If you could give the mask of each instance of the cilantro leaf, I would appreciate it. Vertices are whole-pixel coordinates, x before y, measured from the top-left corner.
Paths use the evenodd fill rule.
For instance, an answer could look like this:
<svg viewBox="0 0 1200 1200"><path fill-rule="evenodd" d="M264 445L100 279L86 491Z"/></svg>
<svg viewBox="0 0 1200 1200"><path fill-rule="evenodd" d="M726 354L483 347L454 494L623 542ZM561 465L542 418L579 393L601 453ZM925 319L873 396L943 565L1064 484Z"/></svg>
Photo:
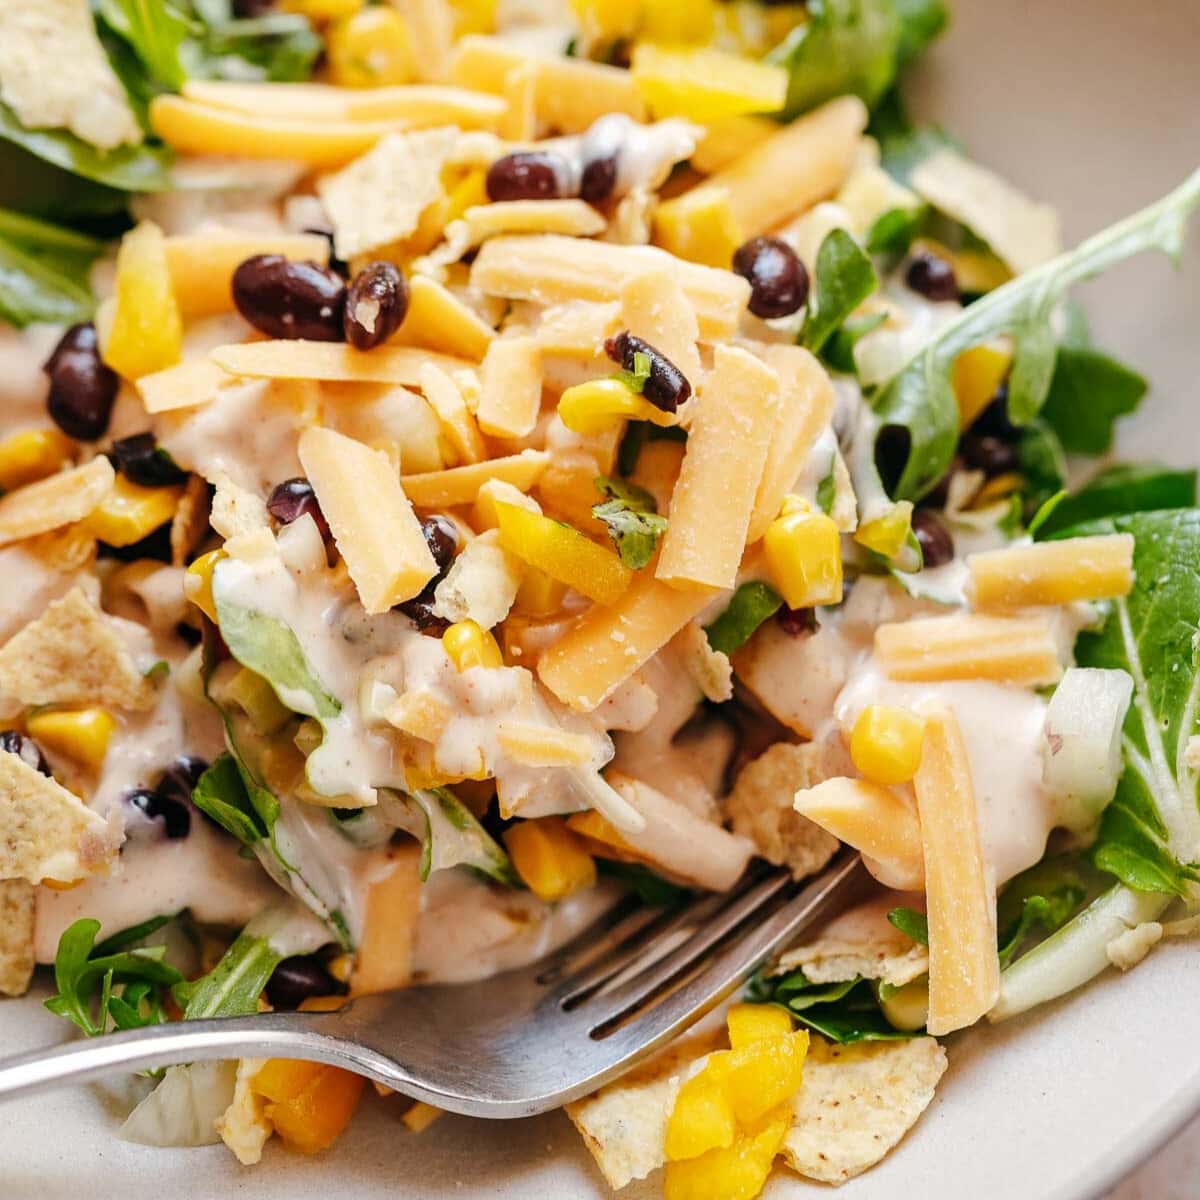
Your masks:
<svg viewBox="0 0 1200 1200"><path fill-rule="evenodd" d="M1197 471L1167 468L1156 464L1126 464L1113 467L1097 475L1077 491L1064 497L1035 532L1031 527L1031 534L1045 538L1079 523L1127 513L1193 507L1197 499Z"/></svg>
<svg viewBox="0 0 1200 1200"><path fill-rule="evenodd" d="M767 583L752 580L738 587L725 610L705 629L711 649L726 654L731 654L745 644L761 625L783 606L783 599Z"/></svg>
<svg viewBox="0 0 1200 1200"><path fill-rule="evenodd" d="M852 313L876 288L878 281L871 260L849 233L842 229L834 229L823 240L817 254L814 285L800 338L801 345L817 354Z"/></svg>
<svg viewBox="0 0 1200 1200"><path fill-rule="evenodd" d="M1097 350L1064 345L1059 347L1049 391L1042 412L1043 419L1055 430L1066 452L1094 455L1104 454L1111 449L1116 419L1135 411L1146 393L1147 383L1142 375Z"/></svg>
<svg viewBox="0 0 1200 1200"><path fill-rule="evenodd" d="M592 515L604 523L623 563L634 570L644 568L653 556L659 539L667 529L667 519L656 512L656 501L650 493L635 485L618 479L600 477L595 480L595 485L608 499L592 507Z"/></svg>

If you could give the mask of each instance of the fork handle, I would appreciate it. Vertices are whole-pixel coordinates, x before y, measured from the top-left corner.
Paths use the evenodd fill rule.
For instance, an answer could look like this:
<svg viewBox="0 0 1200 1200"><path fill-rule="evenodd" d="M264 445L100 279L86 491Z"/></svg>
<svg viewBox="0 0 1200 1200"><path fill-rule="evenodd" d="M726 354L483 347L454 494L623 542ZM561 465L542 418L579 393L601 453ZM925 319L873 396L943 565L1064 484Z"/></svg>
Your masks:
<svg viewBox="0 0 1200 1200"><path fill-rule="evenodd" d="M314 1061L342 1067L396 1086L395 1064L385 1069L386 1060L369 1049L323 1031L321 1025L332 1026L333 1013L291 1013L173 1022L40 1049L0 1061L0 1101L66 1084L94 1080L119 1071L133 1071L201 1060L225 1060L244 1057L281 1057Z"/></svg>

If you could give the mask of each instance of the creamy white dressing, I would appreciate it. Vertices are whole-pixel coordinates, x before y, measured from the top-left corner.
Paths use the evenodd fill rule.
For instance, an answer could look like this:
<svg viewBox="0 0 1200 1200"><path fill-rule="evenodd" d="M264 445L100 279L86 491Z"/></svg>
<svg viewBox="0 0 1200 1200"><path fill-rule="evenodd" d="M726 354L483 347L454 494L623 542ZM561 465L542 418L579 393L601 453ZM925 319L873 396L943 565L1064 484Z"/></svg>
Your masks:
<svg viewBox="0 0 1200 1200"><path fill-rule="evenodd" d="M62 335L62 327L42 324L32 325L21 331L0 321L0 410L4 417L5 434L31 427L45 428L49 423L46 408L46 400L49 390L49 381L42 368Z"/></svg>

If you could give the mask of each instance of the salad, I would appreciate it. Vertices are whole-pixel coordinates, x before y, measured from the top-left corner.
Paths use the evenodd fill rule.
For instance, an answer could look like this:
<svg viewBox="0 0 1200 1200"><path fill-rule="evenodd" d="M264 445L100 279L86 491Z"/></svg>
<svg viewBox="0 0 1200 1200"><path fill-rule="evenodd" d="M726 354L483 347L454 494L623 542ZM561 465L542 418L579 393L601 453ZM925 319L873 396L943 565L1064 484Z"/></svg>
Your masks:
<svg viewBox="0 0 1200 1200"><path fill-rule="evenodd" d="M931 1101L959 1030L1021 1014L1196 929L1200 858L1200 525L1195 472L1114 458L1114 426L1142 403L1147 381L1093 343L1071 287L1144 251L1177 253L1200 196L1200 176L1075 248L1063 248L1057 214L995 174L945 130L909 119L898 82L949 19L942 0L447 0L46 0L0 4L0 994L25 995L39 963L54 977L47 1007L89 1037L166 1021L343 1004L346 998L423 982L473 983L523 965L578 936L624 895L661 908L736 887L757 858L807 879L841 853L861 854L875 892L763 966L728 1015L567 1110L613 1189L658 1171L671 1200L753 1198L777 1167L835 1185L869 1168L897 1145ZM331 1148L362 1100L363 1080L324 1064L251 1060L176 1066L147 1078L119 1136L162 1147L222 1142L249 1166L272 1138L304 1155ZM387 1096L415 1134L439 1111Z"/></svg>

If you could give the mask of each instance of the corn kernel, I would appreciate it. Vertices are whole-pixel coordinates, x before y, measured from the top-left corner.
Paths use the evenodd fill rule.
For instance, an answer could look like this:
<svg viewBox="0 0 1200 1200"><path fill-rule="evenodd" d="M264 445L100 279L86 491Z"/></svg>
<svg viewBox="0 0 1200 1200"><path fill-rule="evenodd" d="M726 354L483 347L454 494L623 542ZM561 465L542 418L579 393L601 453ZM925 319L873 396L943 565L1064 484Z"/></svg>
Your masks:
<svg viewBox="0 0 1200 1200"><path fill-rule="evenodd" d="M148 487L134 483L122 475L118 475L109 494L86 520L87 531L99 540L113 546L122 547L138 542L173 518L183 492L183 486L159 487Z"/></svg>
<svg viewBox="0 0 1200 1200"><path fill-rule="evenodd" d="M98 773L103 764L111 736L116 727L116 719L104 708L90 708L76 711L43 711L32 714L27 721L27 732L45 748L75 760L93 773Z"/></svg>
<svg viewBox="0 0 1200 1200"><path fill-rule="evenodd" d="M716 7L714 0L652 0L644 6L639 35L649 41L668 44L707 43L712 39L715 25Z"/></svg>
<svg viewBox="0 0 1200 1200"><path fill-rule="evenodd" d="M960 429L969 428L993 399L999 387L1007 377L1012 363L1012 355L1008 350L994 345L983 344L959 353L953 365L953 386L960 416Z"/></svg>
<svg viewBox="0 0 1200 1200"><path fill-rule="evenodd" d="M384 6L369 6L330 26L326 42L331 81L341 86L365 88L410 83L416 76L415 51L411 34L405 20L395 9Z"/></svg>
<svg viewBox="0 0 1200 1200"><path fill-rule="evenodd" d="M677 424L676 416L659 409L618 379L610 378L591 381L568 388L563 392L558 404L558 415L568 429L585 436L596 436L609 431L626 419L645 420L662 427Z"/></svg>
<svg viewBox="0 0 1200 1200"><path fill-rule="evenodd" d="M737 1133L733 1108L725 1087L731 1051L719 1051L711 1054L703 1069L682 1084L666 1126L665 1155L668 1162L695 1158L711 1150L732 1146Z"/></svg>
<svg viewBox="0 0 1200 1200"><path fill-rule="evenodd" d="M503 666L503 659L499 646L490 631L485 631L474 621L469 619L451 624L442 635L442 644L449 658L459 672L476 667L494 668Z"/></svg>
<svg viewBox="0 0 1200 1200"><path fill-rule="evenodd" d="M853 764L866 779L885 786L912 781L920 764L924 724L924 720L907 709L886 705L871 705L863 709L856 721L851 735L850 751Z"/></svg>
<svg viewBox="0 0 1200 1200"><path fill-rule="evenodd" d="M566 585L538 568L527 566L515 598L514 609L525 616L546 617L557 613L561 607L567 590Z"/></svg>
<svg viewBox="0 0 1200 1200"><path fill-rule="evenodd" d="M199 557L188 566L185 576L184 589L187 599L199 608L214 623L218 621L212 587L212 575L216 564L226 553L222 550L214 550Z"/></svg>
<svg viewBox="0 0 1200 1200"><path fill-rule="evenodd" d="M81 885L84 881L83 878L67 882L51 878L43 878L40 885L54 891L63 892L73 890Z"/></svg>
<svg viewBox="0 0 1200 1200"><path fill-rule="evenodd" d="M593 884L596 879L595 861L585 850L582 841L571 832L560 818L547 817L534 820L521 821L504 832L503 839L514 866L523 881L538 898L548 902L557 901Z"/></svg>
<svg viewBox="0 0 1200 1200"><path fill-rule="evenodd" d="M635 47L631 70L637 87L655 117L685 116L692 120L703 121L748 113L771 113L783 108L788 88L788 73L784 68L705 48L665 48L643 41Z"/></svg>
<svg viewBox="0 0 1200 1200"><path fill-rule="evenodd" d="M182 347L182 318L173 290L163 233L159 227L150 222L143 222L123 237L117 256L113 318L103 348L103 361L125 378L133 380L179 363Z"/></svg>
<svg viewBox="0 0 1200 1200"><path fill-rule="evenodd" d="M678 197L661 203L653 214L653 242L677 257L716 268L730 269L734 255L744 239L731 205L729 188L719 185L700 185Z"/></svg>
<svg viewBox="0 0 1200 1200"><path fill-rule="evenodd" d="M12 435L0 443L0 491L8 491L50 476L70 462L72 445L69 439L56 429L24 430Z"/></svg>
<svg viewBox="0 0 1200 1200"><path fill-rule="evenodd" d="M590 540L573 527L513 505L498 502L496 506L501 543L509 552L591 599L603 604L614 604L626 590L634 575L615 552Z"/></svg>
<svg viewBox="0 0 1200 1200"><path fill-rule="evenodd" d="M861 525L854 534L854 540L865 547L889 559L897 557L906 545L910 536L913 505L908 501L902 501L895 504L887 515Z"/></svg>
<svg viewBox="0 0 1200 1200"><path fill-rule="evenodd" d="M741 1134L727 1147L717 1148L685 1161L667 1162L664 1175L664 1200L751 1200L759 1195L765 1185L774 1161L792 1124L791 1105L784 1105L770 1114L754 1130Z"/></svg>
<svg viewBox="0 0 1200 1200"><path fill-rule="evenodd" d="M840 534L834 521L824 514L814 512L792 497L785 499L783 511L767 528L762 541L768 571L775 586L791 609L839 603L842 597L842 567Z"/></svg>
<svg viewBox="0 0 1200 1200"><path fill-rule="evenodd" d="M312 21L320 23L348 18L356 13L364 6L365 0L282 0L279 7L286 12L295 13L308 17Z"/></svg>
<svg viewBox="0 0 1200 1200"><path fill-rule="evenodd" d="M773 1005L743 1003L732 1006L726 1016L731 1048L737 1050L757 1040L790 1034L793 1030L792 1018L783 1008Z"/></svg>

